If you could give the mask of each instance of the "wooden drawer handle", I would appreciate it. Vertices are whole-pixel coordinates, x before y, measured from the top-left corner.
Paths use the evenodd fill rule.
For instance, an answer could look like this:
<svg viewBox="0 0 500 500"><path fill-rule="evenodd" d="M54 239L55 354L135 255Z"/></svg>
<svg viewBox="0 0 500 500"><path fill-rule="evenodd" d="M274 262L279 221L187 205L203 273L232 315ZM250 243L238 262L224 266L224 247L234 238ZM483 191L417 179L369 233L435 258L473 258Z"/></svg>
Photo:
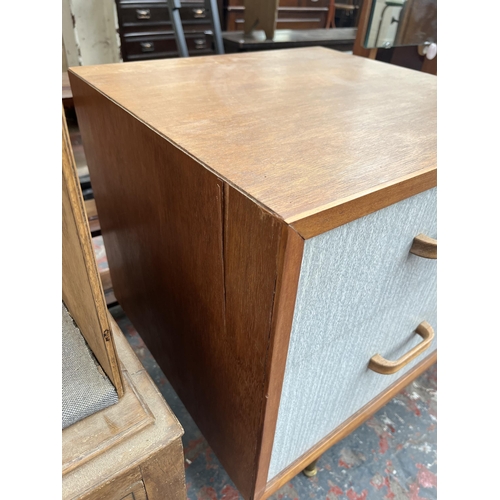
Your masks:
<svg viewBox="0 0 500 500"><path fill-rule="evenodd" d="M368 368L380 374L392 374L398 371L423 352L430 346L435 336L434 331L430 324L425 321L420 323L416 329L416 333L422 337L423 341L408 352L395 361L390 361L377 354L372 357L369 362Z"/></svg>
<svg viewBox="0 0 500 500"><path fill-rule="evenodd" d="M419 234L414 238L410 253L424 258L431 259L437 259L437 239L434 239L423 234Z"/></svg>

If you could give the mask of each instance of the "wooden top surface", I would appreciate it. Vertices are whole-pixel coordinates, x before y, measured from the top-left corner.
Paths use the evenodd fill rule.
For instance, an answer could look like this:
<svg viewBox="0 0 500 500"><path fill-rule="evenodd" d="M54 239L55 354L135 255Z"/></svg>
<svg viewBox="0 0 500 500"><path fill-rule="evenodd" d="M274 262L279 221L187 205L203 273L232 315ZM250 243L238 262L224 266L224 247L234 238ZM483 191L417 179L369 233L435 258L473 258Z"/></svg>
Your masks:
<svg viewBox="0 0 500 500"><path fill-rule="evenodd" d="M321 212L379 191L383 202L383 190L400 182L415 179L436 170L436 76L318 47L271 51L81 67L70 70L165 137L179 146L239 190L245 193L291 224Z"/></svg>

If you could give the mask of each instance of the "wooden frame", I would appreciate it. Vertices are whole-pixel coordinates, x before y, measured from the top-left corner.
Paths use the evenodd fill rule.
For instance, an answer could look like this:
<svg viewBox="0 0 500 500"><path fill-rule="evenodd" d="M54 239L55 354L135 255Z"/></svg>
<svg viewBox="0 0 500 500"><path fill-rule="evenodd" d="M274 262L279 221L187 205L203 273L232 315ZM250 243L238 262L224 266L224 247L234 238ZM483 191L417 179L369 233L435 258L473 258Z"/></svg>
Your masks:
<svg viewBox="0 0 500 500"><path fill-rule="evenodd" d="M364 42L366 35L368 27L373 0L362 0L362 5L358 25L358 29L353 49L353 54L356 55L369 58L371 59L375 59L377 54L377 48L368 48L364 47Z"/></svg>
<svg viewBox="0 0 500 500"><path fill-rule="evenodd" d="M91 240L90 230L87 219L65 118L63 109L62 116L62 200L63 214L62 237L62 298L67 308L103 369L115 387L119 397L123 397L123 385L117 359L113 337L109 323L102 285L98 272Z"/></svg>
<svg viewBox="0 0 500 500"><path fill-rule="evenodd" d="M183 429L140 362L113 318L109 315L109 322L116 343L125 390L124 396L119 402L64 429L62 433L62 499L99 500L103 499L116 500L186 500L186 494L183 448L181 440Z"/></svg>

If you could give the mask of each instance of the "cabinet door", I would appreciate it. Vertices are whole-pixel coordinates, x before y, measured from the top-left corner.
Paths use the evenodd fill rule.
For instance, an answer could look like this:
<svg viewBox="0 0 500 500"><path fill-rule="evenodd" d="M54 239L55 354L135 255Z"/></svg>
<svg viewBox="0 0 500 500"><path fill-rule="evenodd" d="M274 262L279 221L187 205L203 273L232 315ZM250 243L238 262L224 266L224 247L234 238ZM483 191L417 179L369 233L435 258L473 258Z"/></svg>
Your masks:
<svg viewBox="0 0 500 500"><path fill-rule="evenodd" d="M436 348L436 339L428 350L395 374L387 375L376 373L368 368L369 359L377 353L390 360L395 360L423 341L414 331L425 320L436 330L436 261L416 256L409 252L415 236L422 233L436 239L436 189L431 189L306 241L305 245L278 418L268 478L270 480L379 394Z"/></svg>

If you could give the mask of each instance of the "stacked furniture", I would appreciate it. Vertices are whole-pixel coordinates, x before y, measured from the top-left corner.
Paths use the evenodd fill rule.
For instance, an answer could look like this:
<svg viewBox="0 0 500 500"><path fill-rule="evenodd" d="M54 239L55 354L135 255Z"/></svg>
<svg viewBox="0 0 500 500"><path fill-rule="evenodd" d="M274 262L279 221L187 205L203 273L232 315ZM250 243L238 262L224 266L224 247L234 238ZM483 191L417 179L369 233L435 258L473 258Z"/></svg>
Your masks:
<svg viewBox="0 0 500 500"><path fill-rule="evenodd" d="M170 18L166 0L116 0L122 56L123 61L132 61L174 57L178 55L174 32ZM180 15L190 56L212 54L213 50L206 40L205 32L212 28L203 1L189 0L183 0L181 4Z"/></svg>
<svg viewBox="0 0 500 500"><path fill-rule="evenodd" d="M395 394L436 361L436 83L435 76L323 48L315 47L139 63L130 68L120 65L72 68L70 78L116 297L245 500L266 498L384 405Z"/></svg>
<svg viewBox="0 0 500 500"><path fill-rule="evenodd" d="M122 57L124 61L134 61L178 57L174 33L167 6L167 0L116 0ZM333 9L331 0L279 0L276 30L317 30L331 27L334 12L342 12L342 20L348 12L350 16L350 23L345 26L352 29L356 26L358 6L357 2L337 3ZM202 0L181 0L180 15L190 56L213 54L210 22ZM229 33L243 31L245 11L244 0L219 0L219 12L222 30ZM349 40L350 45L348 49L352 48L352 38L346 31L339 45L343 50L344 40ZM318 39L318 45L322 45L324 34ZM335 39L330 44L336 48ZM261 46L259 50L269 48ZM309 37L314 38L312 32Z"/></svg>

